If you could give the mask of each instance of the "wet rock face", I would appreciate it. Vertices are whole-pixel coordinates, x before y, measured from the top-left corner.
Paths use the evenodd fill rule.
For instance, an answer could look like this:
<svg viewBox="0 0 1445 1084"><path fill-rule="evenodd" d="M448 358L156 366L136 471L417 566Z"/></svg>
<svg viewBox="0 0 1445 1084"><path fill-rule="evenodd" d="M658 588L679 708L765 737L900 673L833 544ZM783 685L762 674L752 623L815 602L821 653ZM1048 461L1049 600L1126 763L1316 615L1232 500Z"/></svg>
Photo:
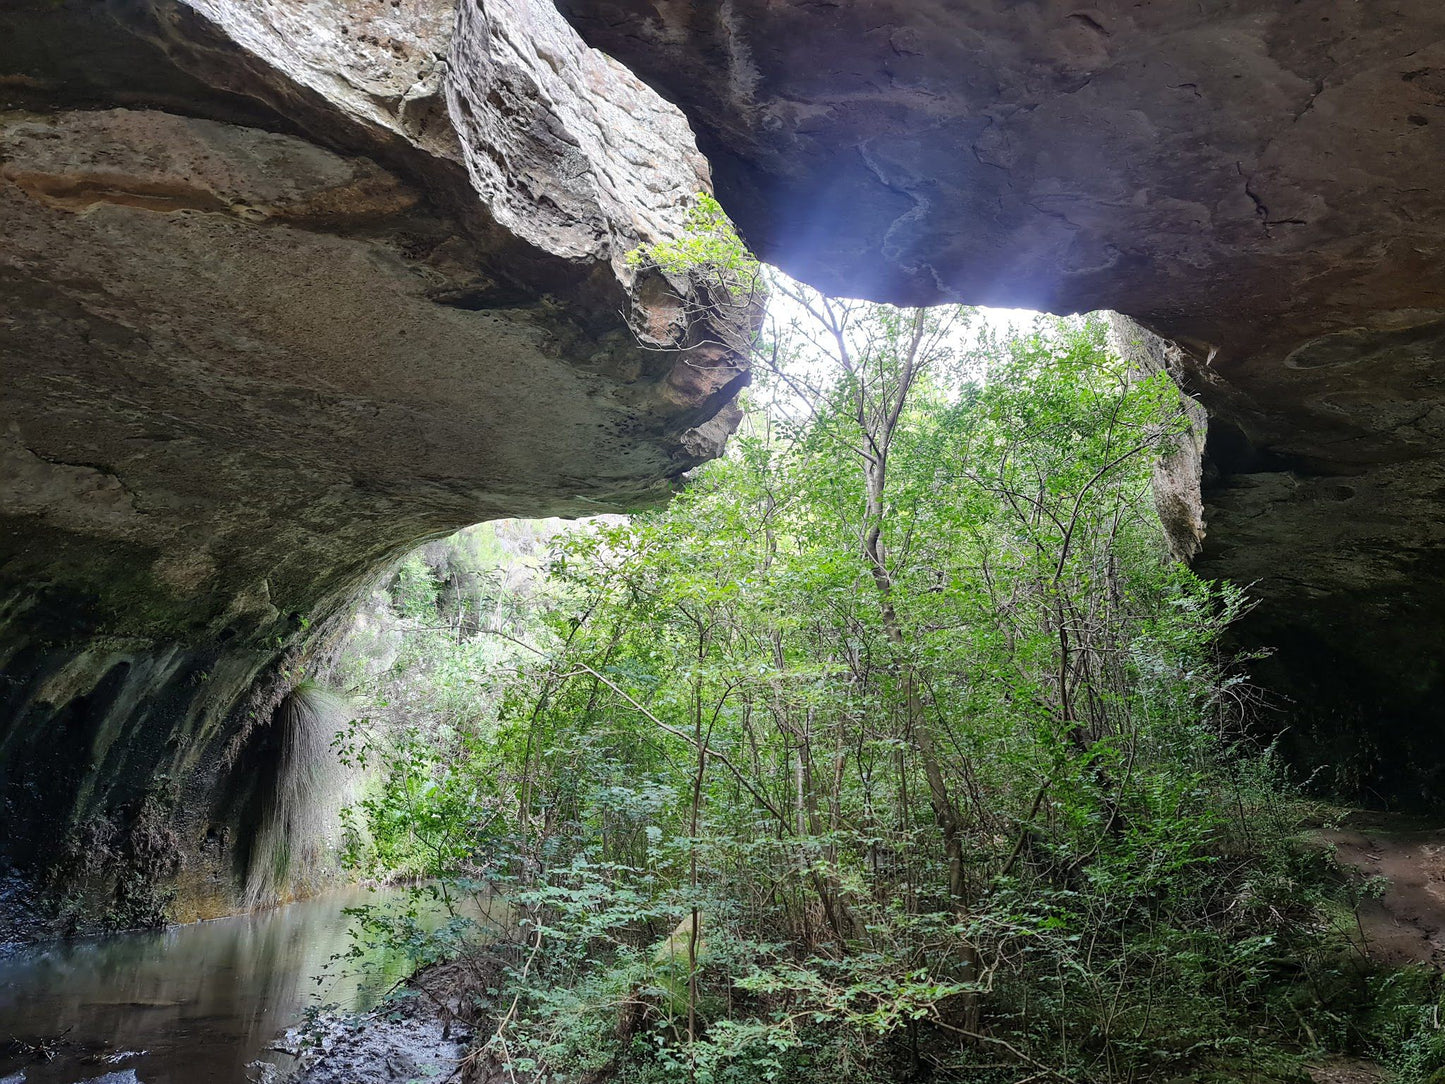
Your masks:
<svg viewBox="0 0 1445 1084"><path fill-rule="evenodd" d="M1120 309L1177 346L1180 377L1212 415L1201 457L1203 502L1174 462L1168 519L1202 571L1254 583L1262 601L1244 638L1280 649L1256 670L1287 702L1280 718L1345 789L1372 788L1379 798L1439 801L1445 790L1440 704L1445 701L1445 368L1445 190L1437 181L1445 150L1445 8L1428 0L1379 5L1316 5L1273 0L1172 4L866 0L848 4L755 0L703 5L674 0L559 0L586 40L621 59L686 111L715 170L719 197L758 251L796 275L839 293L918 303L945 299L1061 310Z"/></svg>
<svg viewBox="0 0 1445 1084"><path fill-rule="evenodd" d="M546 1L162 0L105 4L45 0L0 11L0 740L0 851L23 870L65 862L127 922L167 901L130 904L120 866L177 879L192 914L223 905L234 879L230 844L250 781L232 779L251 728L266 722L284 677L267 684L284 654L293 677L359 586L416 543L490 517L628 510L663 499L679 474L718 453L737 416L731 400L746 379L745 361L717 343L737 340L737 328L680 301L693 287L626 267L629 249L676 234L691 198L711 183L684 119L625 69L585 46Z"/></svg>

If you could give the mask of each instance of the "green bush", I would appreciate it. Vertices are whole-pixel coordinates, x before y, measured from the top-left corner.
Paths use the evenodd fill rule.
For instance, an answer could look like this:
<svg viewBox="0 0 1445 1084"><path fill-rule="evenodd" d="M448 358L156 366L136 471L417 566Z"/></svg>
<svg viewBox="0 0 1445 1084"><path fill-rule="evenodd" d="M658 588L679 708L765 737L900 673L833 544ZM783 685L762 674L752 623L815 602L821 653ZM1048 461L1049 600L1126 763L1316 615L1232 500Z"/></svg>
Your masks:
<svg viewBox="0 0 1445 1084"><path fill-rule="evenodd" d="M989 1081L1299 1080L1304 1056L1357 1032L1338 998L1351 979L1335 961L1345 941L1328 919L1348 889L1300 835L1300 809L1280 786L1273 754L1246 741L1250 686L1218 641L1250 603L1236 587L1203 581L1169 558L1151 500L1151 466L1182 431L1177 391L1164 377L1134 373L1109 351L1097 319L1044 320L1025 334L974 343L967 310L912 311L829 299L780 283L811 335L771 332L759 387L730 455L706 467L668 508L556 535L543 582L512 626L452 620L441 635L420 634L446 608L440 564L403 563L394 605L418 630L385 709L351 737L380 780L355 810L356 863L369 870L505 885L526 943L500 996L519 1001L493 1053L537 1079L841 1082L919 1079ZM1381 990L1369 1033L1430 1065L1419 997Z"/></svg>

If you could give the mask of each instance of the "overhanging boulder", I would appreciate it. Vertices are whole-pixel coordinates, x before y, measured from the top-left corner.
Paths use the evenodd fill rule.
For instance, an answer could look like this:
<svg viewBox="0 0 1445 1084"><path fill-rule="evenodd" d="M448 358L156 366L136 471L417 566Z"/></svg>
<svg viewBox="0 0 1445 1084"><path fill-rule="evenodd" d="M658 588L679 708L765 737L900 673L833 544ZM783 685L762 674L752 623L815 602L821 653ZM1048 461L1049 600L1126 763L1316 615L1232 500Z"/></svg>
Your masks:
<svg viewBox="0 0 1445 1084"><path fill-rule="evenodd" d="M114 923L193 917L232 907L257 772L246 744L361 585L416 543L492 517L625 511L664 499L683 472L718 453L733 425L747 361L727 348L750 315L689 304L694 284L626 266L632 247L676 235L709 174L682 116L616 63L586 47L546 0L368 3L351 0L157 0L145 3L41 2L0 11L0 773L3 858L18 872L11 916L34 928L20 903L42 879L48 898L77 895L76 915L108 910Z"/></svg>

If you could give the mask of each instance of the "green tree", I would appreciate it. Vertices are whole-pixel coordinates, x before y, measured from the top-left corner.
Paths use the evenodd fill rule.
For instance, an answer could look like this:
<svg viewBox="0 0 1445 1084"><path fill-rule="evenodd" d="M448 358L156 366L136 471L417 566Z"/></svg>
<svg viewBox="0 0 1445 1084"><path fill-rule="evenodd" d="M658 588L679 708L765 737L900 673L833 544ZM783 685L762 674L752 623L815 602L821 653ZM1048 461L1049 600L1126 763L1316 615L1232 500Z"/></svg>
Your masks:
<svg viewBox="0 0 1445 1084"><path fill-rule="evenodd" d="M1133 1081L1287 1061L1301 1027L1291 991L1322 947L1309 859L1291 844L1291 808L1278 797L1268 756L1242 740L1247 687L1215 645L1248 603L1238 589L1202 581L1169 559L1152 505L1148 473L1183 421L1168 380L1131 372L1109 351L1100 319L1040 320L1030 332L999 339L974 331L968 309L910 310L833 299L778 281L780 319L759 340L759 384L733 448L661 511L558 535L539 604L521 625L448 631L449 658L485 641L510 645L489 714L452 713L364 810L371 824L438 824L428 872L504 883L527 922L529 948L492 1054L531 1076L609 1072L624 1080L880 1080L930 1072L943 1079Z"/></svg>

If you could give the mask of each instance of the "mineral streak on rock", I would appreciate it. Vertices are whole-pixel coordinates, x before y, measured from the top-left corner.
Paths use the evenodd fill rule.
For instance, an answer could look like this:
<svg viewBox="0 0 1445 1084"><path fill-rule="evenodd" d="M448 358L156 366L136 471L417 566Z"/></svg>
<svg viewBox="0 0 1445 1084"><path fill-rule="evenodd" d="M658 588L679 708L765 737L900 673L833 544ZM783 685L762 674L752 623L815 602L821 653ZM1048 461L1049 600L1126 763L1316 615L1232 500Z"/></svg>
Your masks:
<svg viewBox="0 0 1445 1084"><path fill-rule="evenodd" d="M663 499L681 473L718 453L733 425L747 361L725 348L750 316L687 303L695 284L626 266L629 249L677 234L691 199L711 184L685 119L621 66L587 47L543 0L114 0L36 0L0 10L0 763L0 850L27 890L43 880L51 898L75 890L117 922L189 917L230 906L261 765L247 761L250 735L307 661L323 655L328 625L361 585L414 544L489 517L630 510Z"/></svg>
<svg viewBox="0 0 1445 1084"><path fill-rule="evenodd" d="M1178 552L1196 552L1200 570L1254 584L1260 599L1245 639L1279 648L1256 672L1281 695L1285 721L1347 790L1370 780L1375 798L1441 801L1445 754L1439 731L1445 684L1445 192L1445 6L1430 0L1381 5L1229 0L1166 4L900 0L819 3L812 0L558 0L587 40L625 63L686 111L714 168L718 196L760 255L835 293L914 303L948 300L1072 311L1106 308L1124 312L1164 339L1183 383L1211 415L1198 465L1202 506L1177 456L1162 483Z"/></svg>

